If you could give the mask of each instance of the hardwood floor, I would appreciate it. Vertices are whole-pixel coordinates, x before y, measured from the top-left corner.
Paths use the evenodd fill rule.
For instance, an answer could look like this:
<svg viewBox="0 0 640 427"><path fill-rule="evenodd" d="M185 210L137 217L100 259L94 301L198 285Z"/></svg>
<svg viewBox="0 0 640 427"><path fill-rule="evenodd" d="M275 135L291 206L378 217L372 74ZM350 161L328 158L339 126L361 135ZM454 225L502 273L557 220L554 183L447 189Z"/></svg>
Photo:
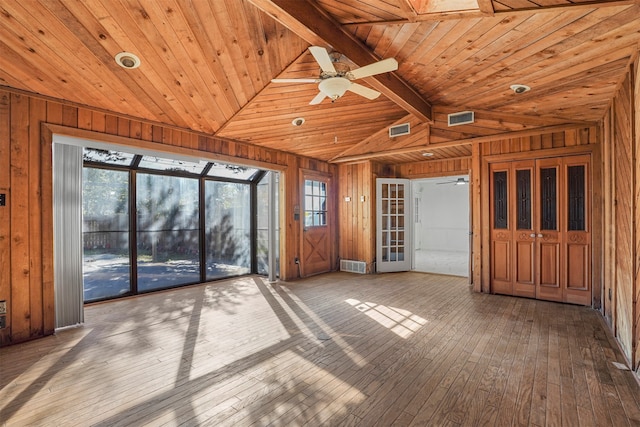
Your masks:
<svg viewBox="0 0 640 427"><path fill-rule="evenodd" d="M464 278L412 273L396 273L363 276L336 272L296 282L271 285L259 277L249 277L88 306L84 326L60 331L53 337L0 349L0 425L84 426L191 425L215 426L318 425L398 426L411 425L510 425L619 426L640 425L640 389L631 372L619 368L624 361L598 313L590 308L502 296L472 293Z"/></svg>

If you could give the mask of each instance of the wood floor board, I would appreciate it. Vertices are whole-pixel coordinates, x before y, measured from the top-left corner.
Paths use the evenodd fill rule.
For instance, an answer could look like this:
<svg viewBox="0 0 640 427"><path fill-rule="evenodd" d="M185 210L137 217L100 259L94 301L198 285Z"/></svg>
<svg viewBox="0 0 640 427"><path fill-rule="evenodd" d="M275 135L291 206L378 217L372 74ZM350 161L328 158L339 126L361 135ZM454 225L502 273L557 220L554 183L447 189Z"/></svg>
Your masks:
<svg viewBox="0 0 640 427"><path fill-rule="evenodd" d="M472 292L465 278L414 273L363 275L332 273L293 282L272 284L256 275L86 306L84 326L58 331L55 336L0 349L0 426L188 426L380 426L439 425L461 426L530 425L630 426L640 424L640 389L632 373L613 363L625 360L597 311L584 307Z"/></svg>

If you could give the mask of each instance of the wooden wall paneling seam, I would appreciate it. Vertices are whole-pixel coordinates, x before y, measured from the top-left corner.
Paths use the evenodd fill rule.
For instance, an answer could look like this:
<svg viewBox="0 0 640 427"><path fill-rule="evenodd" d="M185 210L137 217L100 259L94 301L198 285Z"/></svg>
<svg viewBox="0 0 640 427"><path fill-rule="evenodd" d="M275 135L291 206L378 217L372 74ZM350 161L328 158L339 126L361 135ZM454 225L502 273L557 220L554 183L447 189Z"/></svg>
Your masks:
<svg viewBox="0 0 640 427"><path fill-rule="evenodd" d="M11 151L10 139L11 135L10 111L11 93L4 91L0 91L0 193L5 194L5 206L0 207L0 266L2 266L0 273L0 300L7 302L7 312L4 316L5 322L5 328L0 329L0 345L7 344L11 339L11 277L12 273L11 254L11 215L10 215L12 200L10 167Z"/></svg>
<svg viewBox="0 0 640 427"><path fill-rule="evenodd" d="M42 149L40 143L40 126L29 126L29 138L28 142L29 156L29 174L28 178L29 186L29 225L30 283L30 320L31 326L30 337L42 336L44 329L44 304L42 268L43 264L42 237L42 199L41 195L42 181L41 176L42 170L41 163ZM36 98L29 98L30 103L29 118L29 123L38 123L46 119L46 101Z"/></svg>
<svg viewBox="0 0 640 427"><path fill-rule="evenodd" d="M481 181L481 187L480 191L481 197L481 219L482 223L481 234L482 247L481 260L482 271L481 272L481 288L484 293L491 293L491 263L490 255L491 247L491 243L490 234L491 230L490 221L490 192L489 190L491 177L490 170L490 162L484 155L481 160L481 176L485 177ZM490 143L480 144L488 149L490 148Z"/></svg>
<svg viewBox="0 0 640 427"><path fill-rule="evenodd" d="M24 341L30 337L30 289L29 224L29 188L28 184L29 140L28 126L29 114L29 98L21 95L11 95L10 162L12 200L10 205L11 227L11 264L12 268L11 281L11 332L13 341Z"/></svg>
<svg viewBox="0 0 640 427"><path fill-rule="evenodd" d="M595 145L592 153L590 166L591 174L589 187L591 188L591 205L592 209L590 217L591 219L591 252L592 268L591 272L592 296L592 307L598 310L602 311L602 296L604 288L603 275L603 232L604 202L604 194L603 189L604 185L602 157L603 143ZM602 132L598 131L598 136L601 137Z"/></svg>
<svg viewBox="0 0 640 427"><path fill-rule="evenodd" d="M45 124L41 122L40 129L41 173L41 201L42 199L41 225L40 232L41 236L42 258L43 318L43 335L49 335L54 333L55 325L54 285L53 240L53 185L52 140L53 134Z"/></svg>
<svg viewBox="0 0 640 427"><path fill-rule="evenodd" d="M472 148L471 183L471 196L472 232L472 276L473 290L476 292L482 292L482 272L483 268L482 259L482 216L483 212L482 207L482 200L483 196L482 187L482 181L488 179L482 176L482 159L481 155L480 144L473 144Z"/></svg>
<svg viewBox="0 0 640 427"><path fill-rule="evenodd" d="M603 287L604 291L601 297L602 310L604 317L607 322L609 327L615 335L615 329L614 313L612 301L613 289L615 285L615 278L613 265L614 259L612 252L614 247L613 238L614 234L613 211L613 189L612 184L613 168L611 130L611 107L603 119L602 144L602 150L603 176L602 180L604 200L603 223L603 282Z"/></svg>
<svg viewBox="0 0 640 427"><path fill-rule="evenodd" d="M632 137L632 143L634 147L634 204L634 238L635 242L634 265L634 289L632 297L632 310L633 322L632 326L633 330L632 335L632 357L631 359L632 367L636 372L640 372L640 260L640 185L637 180L640 180L640 60L637 56L631 67L632 85L631 89L632 101L631 109L632 119L630 124Z"/></svg>
<svg viewBox="0 0 640 427"><path fill-rule="evenodd" d="M633 266L634 262L633 253L634 243L631 239L633 207L632 195L633 196L630 178L632 163L632 146L629 133L630 85L630 78L628 74L615 98L613 104L613 133L616 173L614 178L615 192L616 239L615 252L616 278L616 336L621 345L625 357L631 362L632 324L632 317L631 308L633 279L634 275Z"/></svg>

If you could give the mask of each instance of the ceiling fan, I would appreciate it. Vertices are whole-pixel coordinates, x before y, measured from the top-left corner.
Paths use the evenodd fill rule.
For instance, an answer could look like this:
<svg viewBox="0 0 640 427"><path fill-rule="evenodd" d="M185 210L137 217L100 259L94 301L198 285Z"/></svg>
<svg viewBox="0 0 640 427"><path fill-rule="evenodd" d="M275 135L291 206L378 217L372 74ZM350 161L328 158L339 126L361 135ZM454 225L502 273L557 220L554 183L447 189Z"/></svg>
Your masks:
<svg viewBox="0 0 640 427"><path fill-rule="evenodd" d="M319 94L313 98L309 104L314 105L321 103L325 98L329 98L333 102L342 96L347 90L369 99L373 100L379 96L380 92L374 90L353 82L355 80L391 71L397 70L398 64L394 58L390 58L379 61L354 70L350 70L347 64L338 62L342 55L333 51L331 55L324 47L312 46L308 49L322 69L318 78L288 79L272 79L272 83L318 83Z"/></svg>
<svg viewBox="0 0 640 427"><path fill-rule="evenodd" d="M461 177L451 181L439 182L435 184L441 185L444 184L463 185L467 184L470 182L469 181L462 177Z"/></svg>

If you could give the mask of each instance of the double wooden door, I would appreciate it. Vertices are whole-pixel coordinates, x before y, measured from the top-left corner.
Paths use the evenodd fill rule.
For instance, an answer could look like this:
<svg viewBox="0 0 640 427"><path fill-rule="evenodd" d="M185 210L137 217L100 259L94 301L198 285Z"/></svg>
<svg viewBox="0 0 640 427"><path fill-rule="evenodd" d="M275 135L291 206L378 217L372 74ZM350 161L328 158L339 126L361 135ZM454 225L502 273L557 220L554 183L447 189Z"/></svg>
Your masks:
<svg viewBox="0 0 640 427"><path fill-rule="evenodd" d="M522 296L546 300L591 305L591 290L590 155L496 163L490 165L491 290L495 293Z"/></svg>

